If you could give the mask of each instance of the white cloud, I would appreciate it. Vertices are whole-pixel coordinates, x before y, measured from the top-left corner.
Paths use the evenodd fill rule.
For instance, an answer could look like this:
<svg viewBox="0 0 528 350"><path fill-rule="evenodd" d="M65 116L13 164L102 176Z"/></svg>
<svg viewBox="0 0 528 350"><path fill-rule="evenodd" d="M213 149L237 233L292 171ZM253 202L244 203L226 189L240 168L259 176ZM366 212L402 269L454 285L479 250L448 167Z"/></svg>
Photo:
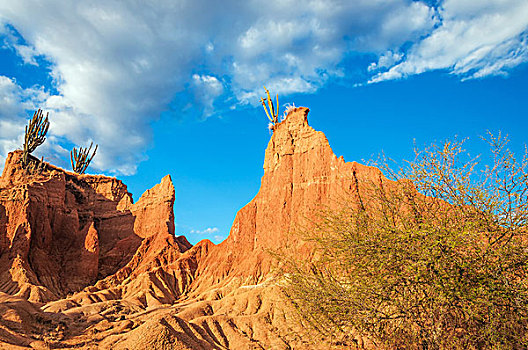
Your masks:
<svg viewBox="0 0 528 350"><path fill-rule="evenodd" d="M17 54L23 60L24 64L38 66L36 59L38 55L34 47L26 45L20 42L21 38L17 37L13 29L7 26L2 26L0 21L0 33L3 37L3 48L10 48L14 50Z"/></svg>
<svg viewBox="0 0 528 350"><path fill-rule="evenodd" d="M444 2L438 12L443 21L429 36L417 42L410 48L402 62L393 65L387 71L381 72L372 78L370 82L376 82L392 79L396 79L437 69L448 69L452 74L460 75L464 78L476 78L491 75L504 74L506 70L528 60L528 3L524 0L493 0L483 1L461 0L448 0Z"/></svg>
<svg viewBox="0 0 528 350"><path fill-rule="evenodd" d="M202 113L203 117L208 117L212 115L215 111L214 104L215 99L219 96L224 92L224 88L222 83L215 77L210 75L202 75L194 74L192 77L192 82L195 98L199 103L202 107L203 111Z"/></svg>
<svg viewBox="0 0 528 350"><path fill-rule="evenodd" d="M222 241L226 238L225 236L220 234L220 231L218 227L209 227L201 230L199 229L192 229L188 231L190 236L195 237L199 237L200 241L202 239L209 239L214 242L216 243L220 243Z"/></svg>
<svg viewBox="0 0 528 350"><path fill-rule="evenodd" d="M528 60L527 43L528 3L524 0L445 0L436 8L419 1L403 0L299 0L241 1L229 0L218 2L159 0L155 2L104 0L85 2L66 2L58 0L39 2L28 0L0 1L0 23L11 25L3 28L4 44L13 49L26 64L36 65L37 58L49 61L54 87L45 92L39 87L26 88L16 87L0 97L19 99L24 103L49 108L53 122L49 132L58 144L69 143L86 146L92 140L100 145L93 166L109 173L133 174L151 138L150 123L164 111L180 106L201 112L204 118L226 108L243 104L257 105L264 83L274 94L313 93L332 79L347 79L361 71L360 83L369 80L373 82L404 77L434 69L445 69L464 78L497 74ZM363 67L348 67L342 63L352 54L373 55L376 59ZM3 101L0 108L19 108ZM12 136L1 137L4 144L13 140ZM54 148L58 154L64 150Z"/></svg>
<svg viewBox="0 0 528 350"><path fill-rule="evenodd" d="M39 104L46 100L48 96L46 92L43 89L36 87L25 89L21 88L14 79L4 76L0 76L0 118L4 120L9 119L9 120L18 119L25 113L25 110L34 109Z"/></svg>
<svg viewBox="0 0 528 350"><path fill-rule="evenodd" d="M219 235L215 235L213 238L214 241L218 243L222 242L226 237L224 236Z"/></svg>
<svg viewBox="0 0 528 350"><path fill-rule="evenodd" d="M233 90L238 99L243 103L257 104L264 83L272 91L283 95L296 92L313 93L331 78L342 77L347 73L339 66L348 52L382 52L417 38L431 30L435 26L434 10L420 2L398 1L306 1L302 3L278 0L269 2L251 26L238 36L238 41L234 48L234 60L232 72ZM291 14L295 7L295 15Z"/></svg>
<svg viewBox="0 0 528 350"><path fill-rule="evenodd" d="M32 1L2 1L0 5L1 21L11 24L37 52L52 62L52 73L59 95L51 96L50 106L53 120L49 133L66 139L75 144L86 145L92 140L99 144L99 152L92 165L102 170L127 174L134 173L138 162L145 158L143 152L151 138L149 123L164 111L176 92L184 88L193 58L197 57L200 41L191 21L185 18L188 14L172 1L161 1L156 9L142 2L101 1L94 3L53 1L37 4Z"/></svg>
<svg viewBox="0 0 528 350"><path fill-rule="evenodd" d="M209 235L220 232L218 231L220 230L216 227L212 227L201 230L197 230L193 229L189 232L192 234L207 235Z"/></svg>
<svg viewBox="0 0 528 350"><path fill-rule="evenodd" d="M403 58L403 54L399 52L392 52L390 50L379 56L378 62L372 62L367 68L369 72L393 66L394 64L398 62Z"/></svg>
<svg viewBox="0 0 528 350"><path fill-rule="evenodd" d="M23 141L24 129L30 116L26 115L26 110L36 109L36 105L42 103L48 96L42 89L34 88L23 89L12 79L4 76L0 76L0 171L3 169L5 158L8 152L21 148Z"/></svg>

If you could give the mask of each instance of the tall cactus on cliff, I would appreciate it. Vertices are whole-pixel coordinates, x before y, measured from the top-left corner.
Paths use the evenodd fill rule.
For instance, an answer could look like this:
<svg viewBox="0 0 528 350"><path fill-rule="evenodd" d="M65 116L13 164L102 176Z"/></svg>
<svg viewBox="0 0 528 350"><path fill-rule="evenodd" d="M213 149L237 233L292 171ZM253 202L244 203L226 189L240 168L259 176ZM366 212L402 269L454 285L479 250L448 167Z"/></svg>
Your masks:
<svg viewBox="0 0 528 350"><path fill-rule="evenodd" d="M279 117L279 106L278 93L276 96L276 100L277 106L276 111L273 102L271 98L269 90L264 86L267 95L266 99L261 97L260 101L262 104L267 116L270 121L270 129L274 129L275 125L278 124L279 120L278 115Z"/></svg>
<svg viewBox="0 0 528 350"><path fill-rule="evenodd" d="M44 118L42 109L38 109L34 114L32 118L29 122L25 129L25 138L23 146L23 151L22 164L25 169L28 165L28 156L39 146L45 141L45 137L49 128L50 123L48 119L49 113L47 113L45 118Z"/></svg>
<svg viewBox="0 0 528 350"><path fill-rule="evenodd" d="M94 145L92 141L88 148L79 147L78 149L74 147L70 154L72 169L75 172L79 174L84 174L86 170L96 153L98 146L97 144L92 154L90 156L92 146Z"/></svg>

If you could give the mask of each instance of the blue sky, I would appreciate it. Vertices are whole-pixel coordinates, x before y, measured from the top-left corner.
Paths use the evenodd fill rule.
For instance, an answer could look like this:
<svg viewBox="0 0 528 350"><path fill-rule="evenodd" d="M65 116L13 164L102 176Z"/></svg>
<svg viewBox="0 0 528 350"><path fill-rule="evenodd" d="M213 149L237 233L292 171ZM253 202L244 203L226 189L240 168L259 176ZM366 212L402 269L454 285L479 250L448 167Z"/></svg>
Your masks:
<svg viewBox="0 0 528 350"><path fill-rule="evenodd" d="M0 161L22 143L23 128L33 110L40 107L50 112L51 125L48 140L37 152L56 164L68 168L69 150L75 145L99 144L99 150L88 172L114 175L126 181L135 199L170 173L178 193L175 208L178 234L185 234L193 244L205 237L217 242L226 237L236 212L258 192L265 148L270 137L264 112L258 102L264 84L280 97L281 102L310 107L310 125L325 132L335 153L348 161L374 158L382 151L396 160L412 158L413 141L419 146L457 136L474 139L478 152L478 136L489 130L510 134L513 150L522 151L528 129L526 106L528 69L528 4L525 0L367 1L225 1L220 5L211 1L57 1L0 0Z"/></svg>

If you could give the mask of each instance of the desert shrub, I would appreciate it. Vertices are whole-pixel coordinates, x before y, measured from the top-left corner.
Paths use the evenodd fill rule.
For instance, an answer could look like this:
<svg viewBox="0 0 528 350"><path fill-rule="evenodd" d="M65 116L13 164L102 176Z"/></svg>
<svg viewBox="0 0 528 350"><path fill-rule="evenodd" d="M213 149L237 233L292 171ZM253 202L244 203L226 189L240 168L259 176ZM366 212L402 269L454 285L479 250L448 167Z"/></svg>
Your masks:
<svg viewBox="0 0 528 350"><path fill-rule="evenodd" d="M310 230L303 232L304 239L313 242L316 256L311 262L282 256L286 272L284 293L298 309L301 320L322 334L338 339L367 338L378 346L394 349L523 349L527 348L528 304L526 228L528 217L528 177L526 156L519 160L507 149L508 140L500 136L487 138L491 148L489 167L484 165L481 157L471 158L463 148L464 142L447 142L440 147L434 145L416 154L416 159L396 173L383 162L381 167L396 182L359 183L362 206L352 202L338 210L325 211Z"/></svg>

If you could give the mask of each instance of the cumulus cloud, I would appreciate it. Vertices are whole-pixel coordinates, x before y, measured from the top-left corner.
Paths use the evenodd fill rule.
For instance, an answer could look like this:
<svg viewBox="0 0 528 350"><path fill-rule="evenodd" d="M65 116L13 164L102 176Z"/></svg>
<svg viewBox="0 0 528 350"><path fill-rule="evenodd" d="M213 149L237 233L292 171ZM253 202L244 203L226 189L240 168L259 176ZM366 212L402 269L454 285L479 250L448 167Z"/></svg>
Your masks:
<svg viewBox="0 0 528 350"><path fill-rule="evenodd" d="M43 106L53 112L53 121L49 133L75 144L86 145L93 139L100 145L98 155L94 160L93 166L102 170L126 174L133 174L139 161L145 158L143 152L151 137L149 124L165 110L176 91L183 89L193 58L198 57L201 31L195 31L193 23L185 18L188 14L172 1L160 1L156 8L140 2L101 1L92 3L53 1L39 3L24 1L0 2L0 10L2 21L14 27L34 50L52 63L52 71L55 87L59 94L51 96Z"/></svg>
<svg viewBox="0 0 528 350"><path fill-rule="evenodd" d="M239 101L249 103L257 103L263 81L269 89L282 94L314 92L333 78L342 78L347 74L346 68L339 65L349 52L378 53L392 47L398 47L407 41L414 40L427 33L433 28L436 22L434 9L421 2L399 1L306 1L301 4L297 2L276 0L266 5L266 10L243 32L239 36L233 48L233 64L231 74L233 85L233 90Z"/></svg>
<svg viewBox="0 0 528 350"><path fill-rule="evenodd" d="M274 93L285 95L293 93L313 93L333 79L349 80L360 72L360 82L375 82L404 77L434 69L445 69L464 78L500 74L527 60L527 41L528 5L525 0L445 0L435 7L423 1L400 0L295 0L271 0L266 2L225 0L221 2L159 0L155 2L104 0L80 2L16 0L0 2L0 21L4 45L15 51L24 64L37 65L39 59L48 61L54 86L22 88L12 79L10 89L0 91L0 98L11 99L22 105L17 106L4 101L0 108L18 108L18 116L37 106L50 110L53 116L50 137L57 144L48 146L57 157L65 151L61 144L87 145L93 140L101 146L92 166L108 173L133 174L151 138L150 123L166 110L191 108L206 118L225 108L237 108L241 105L257 105L263 83ZM5 119L6 136L1 136L2 156L14 138L17 122ZM362 67L350 67L345 63L350 54L376 58Z"/></svg>

